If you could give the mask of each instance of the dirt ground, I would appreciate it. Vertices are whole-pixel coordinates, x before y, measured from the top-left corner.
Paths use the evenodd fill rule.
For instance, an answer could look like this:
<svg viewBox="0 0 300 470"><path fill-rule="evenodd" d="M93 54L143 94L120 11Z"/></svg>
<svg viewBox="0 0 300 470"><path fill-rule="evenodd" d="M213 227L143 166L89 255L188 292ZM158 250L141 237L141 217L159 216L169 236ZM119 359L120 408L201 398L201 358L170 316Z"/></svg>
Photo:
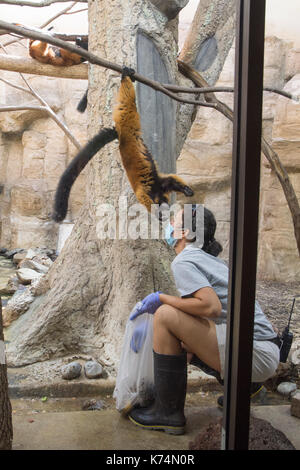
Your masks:
<svg viewBox="0 0 300 470"><path fill-rule="evenodd" d="M300 294L300 287L298 283L285 284L272 281L265 281L259 280L257 283L256 297L268 319L271 321L272 325L282 332L287 325L294 297ZM249 431L249 450L294 450L295 448L282 432L274 428L271 424L264 420L251 417ZM220 450L222 421L219 419L204 428L189 445L190 450ZM290 325L290 330L294 334L294 338L300 338L300 297L295 303L292 317Z"/></svg>
<svg viewBox="0 0 300 470"><path fill-rule="evenodd" d="M283 433L277 429L276 429L267 421L258 418L250 417L249 436L249 443L248 450L295 450L295 448ZM197 435L194 441L190 442L189 447L190 450L220 450L222 422L222 418L213 423L210 424Z"/></svg>
<svg viewBox="0 0 300 470"><path fill-rule="evenodd" d="M256 297L268 319L271 321L272 325L276 327L281 331L286 327L294 298L296 295L300 295L300 287L299 283L282 283L271 281L266 281L258 280L257 282ZM300 297L295 303L290 328L296 338L300 338Z"/></svg>

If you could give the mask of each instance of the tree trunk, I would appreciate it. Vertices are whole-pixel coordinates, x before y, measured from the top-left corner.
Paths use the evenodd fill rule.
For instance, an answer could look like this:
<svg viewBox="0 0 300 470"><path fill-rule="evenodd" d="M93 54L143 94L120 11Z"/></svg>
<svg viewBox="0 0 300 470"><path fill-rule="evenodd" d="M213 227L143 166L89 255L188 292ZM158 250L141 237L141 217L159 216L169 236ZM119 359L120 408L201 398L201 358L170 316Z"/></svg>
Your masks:
<svg viewBox="0 0 300 470"><path fill-rule="evenodd" d="M235 26L236 0L201 0L198 5L195 15L179 56L180 61L184 62L198 71L211 86L215 85L223 68L224 64L233 42L235 34ZM177 155L179 155L187 136L199 108L188 105L182 105L180 111L177 129ZM185 81L183 75L179 75L181 85L186 85L191 86L191 81Z"/></svg>
<svg viewBox="0 0 300 470"><path fill-rule="evenodd" d="M98 235L103 219L97 210L101 204L111 204L118 210L120 198L128 198L128 207L136 201L121 164L117 142L112 142L96 155L89 165L87 198L71 234L58 258L47 275L50 288L46 293L35 300L28 311L12 324L9 330L10 340L7 350L7 357L9 365L18 366L74 354L87 354L115 365L118 360L121 349L124 330L129 314L136 302L151 292L158 290L177 295L170 269L173 252L160 240L109 239L101 240ZM150 1L138 0L93 0L89 6L89 48L101 57L141 70L152 66L152 79L161 76L161 65L163 61L166 76L174 83L178 82L177 55L177 44L178 18L169 21ZM89 136L95 135L100 126L112 127L112 111L120 81L120 74L90 64L89 85ZM158 135L158 142L153 151L157 148L159 165L166 171L175 169L176 144L173 155L168 153L167 163L163 161L164 150L160 142L165 139L170 142L176 136L180 141L181 137L176 120L182 112L178 102L163 106L168 125L161 129L157 126L153 128ZM144 110L140 108L146 140L151 144L151 128L154 120L160 118L162 113L162 100L157 97L156 91L147 99L151 110L147 121ZM138 85L138 104L145 102L146 87ZM189 106L189 115L193 113L193 106ZM214 0L213 4L219 4L221 0ZM140 63L143 56L145 63Z"/></svg>
<svg viewBox="0 0 300 470"><path fill-rule="evenodd" d="M12 445L13 434L12 423L12 412L11 405L8 394L7 367L5 362L4 351L4 342L2 320L2 302L0 296L0 450L10 450Z"/></svg>

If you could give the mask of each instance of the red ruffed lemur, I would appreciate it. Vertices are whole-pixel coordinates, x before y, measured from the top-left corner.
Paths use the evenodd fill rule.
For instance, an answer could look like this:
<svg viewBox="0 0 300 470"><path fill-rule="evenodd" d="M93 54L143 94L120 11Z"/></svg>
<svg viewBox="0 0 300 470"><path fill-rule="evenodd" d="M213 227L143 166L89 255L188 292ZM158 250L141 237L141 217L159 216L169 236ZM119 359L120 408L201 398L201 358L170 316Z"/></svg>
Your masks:
<svg viewBox="0 0 300 470"><path fill-rule="evenodd" d="M40 62L57 66L68 66L77 65L87 60L76 53L73 53L62 48L50 45L48 43L38 40L34 40L30 39L29 42L29 52L30 56ZM88 40L78 37L75 41L76 45L88 50Z"/></svg>
<svg viewBox="0 0 300 470"><path fill-rule="evenodd" d="M78 65L86 60L77 53L73 53L61 48L54 46L48 44L39 40L29 40L29 52L30 56L36 60L42 63L46 63L57 66L67 66ZM79 103L77 109L80 112L84 112L87 106L87 96L88 90L87 90ZM79 37L75 40L76 45L85 49L88 50L88 39L83 39Z"/></svg>
<svg viewBox="0 0 300 470"><path fill-rule="evenodd" d="M169 204L169 192L180 192L188 196L193 196L193 191L181 178L174 174L163 174L159 172L156 163L143 141L140 120L136 105L134 88L133 83L135 70L123 67L121 82L117 100L117 104L113 112L114 128L104 128L88 142L67 167L60 180L56 191L53 216L54 221L60 222L66 217L69 195L72 185L81 171L91 159L103 146L117 138L119 142L119 148L122 162L128 177L129 181L138 201L145 206L147 210L151 213L151 204Z"/></svg>

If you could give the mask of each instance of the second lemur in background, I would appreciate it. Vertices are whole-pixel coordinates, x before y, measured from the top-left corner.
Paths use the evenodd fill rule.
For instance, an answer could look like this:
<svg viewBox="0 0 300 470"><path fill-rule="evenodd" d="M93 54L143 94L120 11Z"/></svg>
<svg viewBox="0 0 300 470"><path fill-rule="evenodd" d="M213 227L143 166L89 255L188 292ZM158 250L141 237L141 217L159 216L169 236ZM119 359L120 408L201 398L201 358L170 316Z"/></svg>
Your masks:
<svg viewBox="0 0 300 470"><path fill-rule="evenodd" d="M29 53L31 57L40 62L57 66L68 66L77 65L87 60L79 55L79 54L71 52L59 47L53 46L45 42L38 40L34 40L30 39L29 42ZM78 37L75 41L76 45L81 47L86 50L88 49L88 40Z"/></svg>
<svg viewBox="0 0 300 470"><path fill-rule="evenodd" d="M134 81L134 70L124 67L116 106L113 113L113 119L115 123L115 128L107 128L103 129L91 139L72 161L63 174L56 191L53 217L55 221L61 221L66 217L69 193L76 178L90 160L103 146L117 138L119 139L119 148L123 165L129 181L138 201L151 213L151 204L169 204L169 194L173 191L182 193L188 196L193 196L193 191L181 178L174 174L163 174L159 172L156 163L143 141L139 114L136 107L134 87L132 81Z"/></svg>

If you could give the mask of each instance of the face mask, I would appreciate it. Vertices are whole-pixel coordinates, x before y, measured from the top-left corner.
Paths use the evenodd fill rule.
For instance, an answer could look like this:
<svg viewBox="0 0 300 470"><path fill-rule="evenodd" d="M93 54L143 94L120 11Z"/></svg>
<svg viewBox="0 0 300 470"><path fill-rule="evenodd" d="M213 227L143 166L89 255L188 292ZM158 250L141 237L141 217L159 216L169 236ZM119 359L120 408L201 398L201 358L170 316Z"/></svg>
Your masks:
<svg viewBox="0 0 300 470"><path fill-rule="evenodd" d="M173 237L174 227L170 224L168 224L165 229L165 240L169 246L174 247L175 247L176 244L178 240L177 239Z"/></svg>

